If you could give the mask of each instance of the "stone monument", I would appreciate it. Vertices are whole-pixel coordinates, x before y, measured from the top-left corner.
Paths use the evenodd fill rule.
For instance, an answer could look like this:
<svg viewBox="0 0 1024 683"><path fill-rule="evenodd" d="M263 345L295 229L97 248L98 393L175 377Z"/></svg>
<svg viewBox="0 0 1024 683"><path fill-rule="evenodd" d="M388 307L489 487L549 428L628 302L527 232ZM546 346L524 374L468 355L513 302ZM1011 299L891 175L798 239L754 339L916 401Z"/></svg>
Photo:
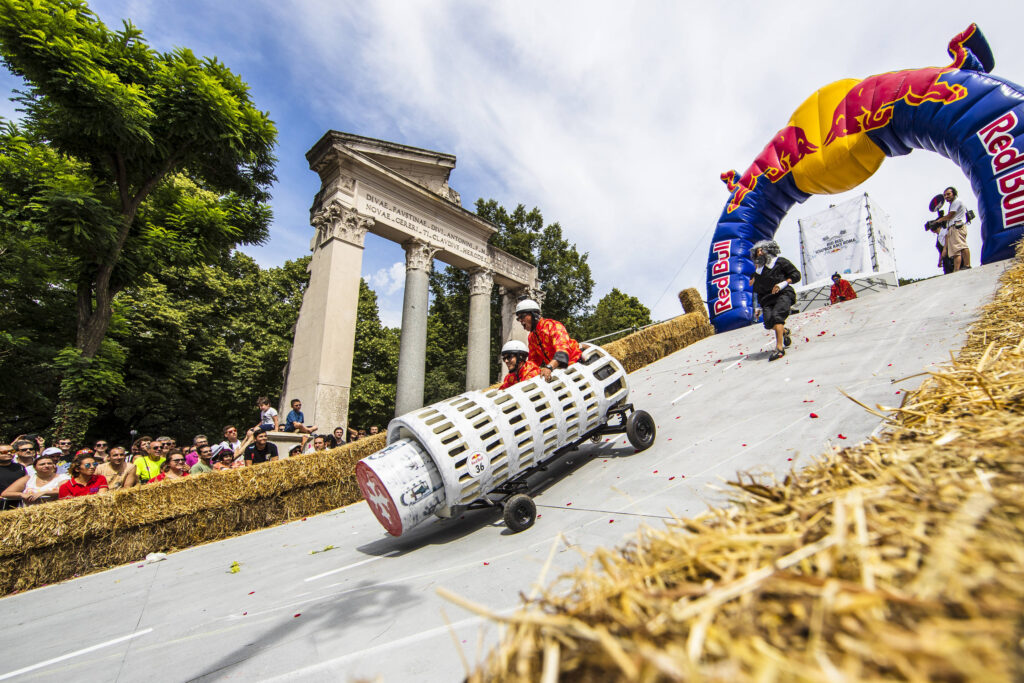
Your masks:
<svg viewBox="0 0 1024 683"><path fill-rule="evenodd" d="M320 175L321 185L311 208L311 223L316 232L311 242L310 280L299 314L280 405L285 413L291 398L302 399L307 419L325 431L347 424L359 283L365 234L371 232L402 245L407 255L395 414L403 414L422 406L424 391L429 275L434 258L470 273L470 299L468 315L467 390L482 389L490 384L489 327L492 286L498 285L502 294L502 340L526 336L512 316L516 301L526 296L540 297L536 267L487 244L496 227L462 207L459 194L449 186L449 176L457 161L452 155L330 130L306 155L311 168Z"/></svg>

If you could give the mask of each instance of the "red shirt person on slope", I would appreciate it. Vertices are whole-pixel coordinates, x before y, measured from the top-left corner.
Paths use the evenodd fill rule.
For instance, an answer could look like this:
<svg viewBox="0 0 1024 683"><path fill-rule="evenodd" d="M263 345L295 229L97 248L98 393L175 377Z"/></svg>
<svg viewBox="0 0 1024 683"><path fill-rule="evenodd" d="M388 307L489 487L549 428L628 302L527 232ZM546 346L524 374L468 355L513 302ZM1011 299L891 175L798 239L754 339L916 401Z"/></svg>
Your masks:
<svg viewBox="0 0 1024 683"><path fill-rule="evenodd" d="M857 298L857 295L853 289L851 283L842 278L840 274L836 271L831 277L833 284L830 291L830 303L834 304L838 301L847 301Z"/></svg>
<svg viewBox="0 0 1024 683"><path fill-rule="evenodd" d="M500 387L502 389L506 389L520 382L531 379L541 374L540 368L534 363L528 359L529 352L525 343L517 340L509 340L503 347L501 351L501 358L509 370Z"/></svg>
<svg viewBox="0 0 1024 683"><path fill-rule="evenodd" d="M553 369L563 368L578 361L581 355L579 344L569 336L564 325L556 320L541 317L540 305L535 301L528 298L518 303L516 310L516 318L529 334L528 339L529 346L528 359L540 368L540 372L546 381L551 381L551 373Z"/></svg>

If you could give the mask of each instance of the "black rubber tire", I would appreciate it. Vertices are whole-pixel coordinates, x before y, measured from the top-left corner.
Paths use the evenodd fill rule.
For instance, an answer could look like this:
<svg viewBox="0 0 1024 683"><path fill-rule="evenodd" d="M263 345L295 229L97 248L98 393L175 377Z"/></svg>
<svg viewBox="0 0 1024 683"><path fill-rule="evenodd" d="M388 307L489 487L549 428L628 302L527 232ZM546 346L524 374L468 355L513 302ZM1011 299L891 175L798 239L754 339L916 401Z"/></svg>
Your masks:
<svg viewBox="0 0 1024 683"><path fill-rule="evenodd" d="M536 505L530 496L523 494L516 494L509 497L503 504L503 518L507 528L517 533L532 527L536 519Z"/></svg>
<svg viewBox="0 0 1024 683"><path fill-rule="evenodd" d="M589 439L592 443L600 443L602 439L603 435L603 434L599 432L591 436Z"/></svg>
<svg viewBox="0 0 1024 683"><path fill-rule="evenodd" d="M642 410L637 410L628 417L626 423L626 428L627 438L637 451L647 450L654 443L656 435L656 426L652 417L646 412Z"/></svg>

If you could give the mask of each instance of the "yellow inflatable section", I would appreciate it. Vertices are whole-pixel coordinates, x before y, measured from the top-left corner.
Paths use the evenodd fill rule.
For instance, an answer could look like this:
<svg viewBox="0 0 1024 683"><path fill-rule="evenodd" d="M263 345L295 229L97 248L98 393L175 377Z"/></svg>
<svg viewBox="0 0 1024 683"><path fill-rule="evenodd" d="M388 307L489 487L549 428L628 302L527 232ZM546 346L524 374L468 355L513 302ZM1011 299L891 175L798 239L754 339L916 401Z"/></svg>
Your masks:
<svg viewBox="0 0 1024 683"><path fill-rule="evenodd" d="M803 130L808 139L818 150L808 155L791 169L795 184L800 190L812 194L834 194L847 191L859 185L879 168L885 157L883 152L863 131L836 139L826 146L823 142L831 127L833 113L847 94L860 83L860 79L843 79L821 88L804 101L792 116L789 125Z"/></svg>

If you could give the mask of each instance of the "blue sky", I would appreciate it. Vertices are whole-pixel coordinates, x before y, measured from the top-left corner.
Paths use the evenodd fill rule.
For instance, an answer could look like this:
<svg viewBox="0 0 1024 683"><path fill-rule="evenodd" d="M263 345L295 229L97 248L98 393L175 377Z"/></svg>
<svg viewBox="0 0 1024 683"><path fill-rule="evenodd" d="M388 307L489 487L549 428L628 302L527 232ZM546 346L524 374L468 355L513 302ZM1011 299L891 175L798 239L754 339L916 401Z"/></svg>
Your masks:
<svg viewBox="0 0 1024 683"><path fill-rule="evenodd" d="M328 1L268 2L103 0L90 5L109 26L130 17L157 50L186 45L198 54L217 56L249 83L257 106L269 112L279 131L275 219L268 244L245 250L266 266L309 253L308 209L319 183L303 155L329 128L455 154L459 160L450 181L470 210L478 196L538 208L589 256L596 283L595 300L614 287L639 297L659 320L680 313L675 291L690 285L703 290L709 238L728 194L718 175L729 167L742 171L807 96L830 81L899 69L949 63L944 47L952 36L976 20L994 47L997 74L1024 83L1024 45L1017 34L1024 14L1018 2L962 3L790 3L570 2ZM934 275L934 250L921 228L928 198L947 185L969 186L953 162L921 151L885 163L876 175L851 194L812 199L792 210L777 234L785 252L797 257L797 220L864 190L891 215L901 275ZM379 293L383 321L396 326L400 319L404 254L397 245L369 235L362 272ZM981 254L976 230L969 237L973 253ZM0 86L13 87L17 81L3 73ZM12 105L3 103L0 115L11 116Z"/></svg>

